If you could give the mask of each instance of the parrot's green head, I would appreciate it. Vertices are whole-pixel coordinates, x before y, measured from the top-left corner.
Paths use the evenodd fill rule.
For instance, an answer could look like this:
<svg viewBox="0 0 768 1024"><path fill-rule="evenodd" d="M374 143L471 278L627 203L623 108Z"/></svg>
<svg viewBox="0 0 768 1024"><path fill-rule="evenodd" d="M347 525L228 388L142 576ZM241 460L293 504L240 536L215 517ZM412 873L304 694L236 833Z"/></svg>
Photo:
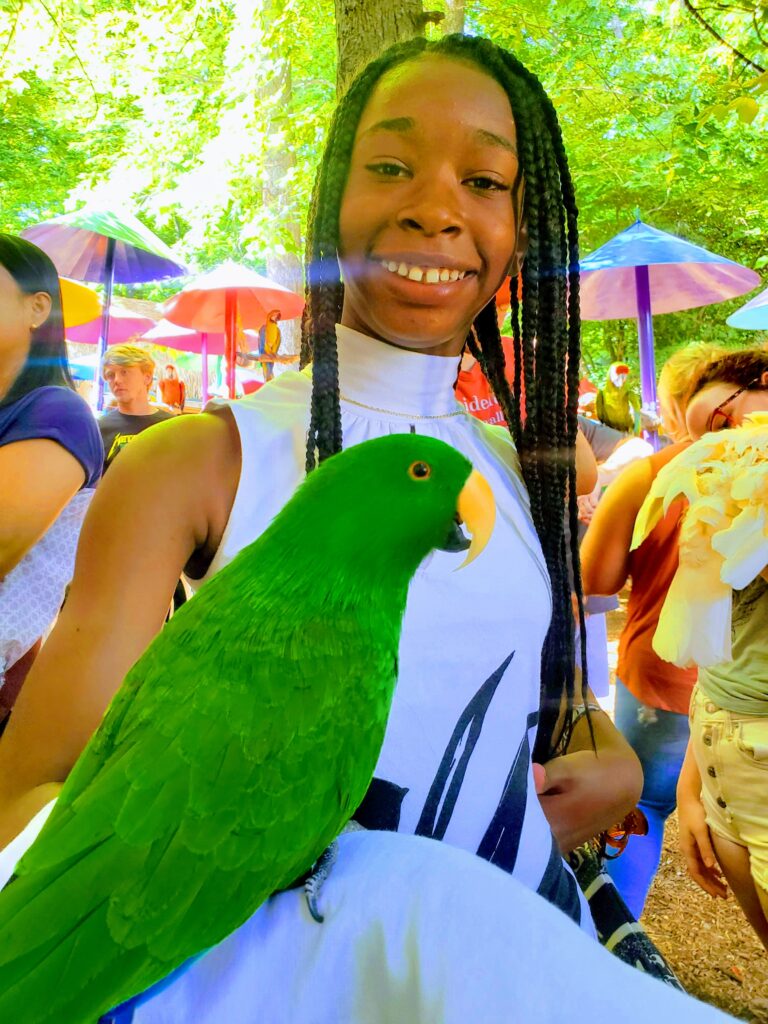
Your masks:
<svg viewBox="0 0 768 1024"><path fill-rule="evenodd" d="M432 438L408 434L395 434L356 445L332 457L311 473L276 520L300 537L303 549L311 549L317 572L369 577L372 581L407 583L422 560L435 548L457 552L457 567L461 561L458 552L469 549L463 564L473 559L486 544L493 527L495 506L489 485L464 456L445 443ZM472 536L471 544L461 531L460 522Z"/></svg>

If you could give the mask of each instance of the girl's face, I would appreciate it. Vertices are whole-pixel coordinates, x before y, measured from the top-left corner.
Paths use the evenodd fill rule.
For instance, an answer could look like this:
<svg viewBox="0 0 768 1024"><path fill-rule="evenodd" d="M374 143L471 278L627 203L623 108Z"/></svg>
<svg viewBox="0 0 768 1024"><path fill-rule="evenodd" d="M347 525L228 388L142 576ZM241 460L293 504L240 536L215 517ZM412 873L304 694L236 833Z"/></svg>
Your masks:
<svg viewBox="0 0 768 1024"><path fill-rule="evenodd" d="M750 389L739 389L738 385L726 382L715 382L705 387L691 399L686 411L686 420L690 436L695 440L707 432L730 428L740 425L747 413L768 411L768 373L764 373Z"/></svg>
<svg viewBox="0 0 768 1024"><path fill-rule="evenodd" d="M0 264L0 359L8 358L22 350L25 358L30 346L32 330L40 325L46 320L51 308L51 297L45 292L27 294L21 290L13 277L5 267Z"/></svg>
<svg viewBox="0 0 768 1024"><path fill-rule="evenodd" d="M507 95L496 81L473 66L442 57L430 56L394 68L377 84L358 125L340 215L340 259L345 288L342 324L394 345L436 355L457 356L462 350L471 322L499 288L518 252L522 198L514 119Z"/></svg>

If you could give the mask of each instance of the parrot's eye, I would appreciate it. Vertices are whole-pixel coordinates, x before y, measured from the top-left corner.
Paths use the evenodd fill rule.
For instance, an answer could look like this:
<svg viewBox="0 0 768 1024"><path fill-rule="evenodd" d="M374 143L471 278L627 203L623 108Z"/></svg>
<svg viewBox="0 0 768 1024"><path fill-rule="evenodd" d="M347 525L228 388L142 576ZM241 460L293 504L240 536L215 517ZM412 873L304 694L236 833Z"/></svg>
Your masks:
<svg viewBox="0 0 768 1024"><path fill-rule="evenodd" d="M410 466L408 472L410 477L417 480L427 479L431 474L431 467L426 463L420 461L416 461Z"/></svg>

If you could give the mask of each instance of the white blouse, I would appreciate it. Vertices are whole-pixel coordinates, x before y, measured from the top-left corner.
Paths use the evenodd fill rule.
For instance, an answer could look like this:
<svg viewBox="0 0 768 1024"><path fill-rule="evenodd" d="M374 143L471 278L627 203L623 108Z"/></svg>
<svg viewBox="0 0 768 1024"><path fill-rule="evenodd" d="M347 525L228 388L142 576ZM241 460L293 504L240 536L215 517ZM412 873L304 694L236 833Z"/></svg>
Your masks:
<svg viewBox="0 0 768 1024"><path fill-rule="evenodd" d="M487 858L560 906L591 931L591 921L573 879L558 854L533 787L530 757L538 720L541 649L551 615L550 584L511 437L504 428L492 427L469 416L453 395L459 360L398 349L341 326L337 327L342 424L344 448L390 433L415 432L441 439L464 453L491 484L498 511L493 535L480 558L456 574L459 556L435 550L421 565L410 587L401 640L399 680L374 785L358 818L368 827L390 828L441 839ZM210 578L265 529L303 479L312 371L283 375L259 391L230 405L242 444L242 470L236 497L222 540L205 578ZM311 535L296 542L312 545Z"/></svg>

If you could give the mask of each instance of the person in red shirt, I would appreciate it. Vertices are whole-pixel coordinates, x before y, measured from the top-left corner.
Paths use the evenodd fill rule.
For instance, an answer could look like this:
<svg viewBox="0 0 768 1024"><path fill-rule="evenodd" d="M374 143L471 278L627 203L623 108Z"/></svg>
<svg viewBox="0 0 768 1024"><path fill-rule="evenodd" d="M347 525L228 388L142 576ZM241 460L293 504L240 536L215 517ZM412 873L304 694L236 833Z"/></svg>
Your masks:
<svg viewBox="0 0 768 1024"><path fill-rule="evenodd" d="M677 500L637 550L629 551L636 516L659 470L691 443L683 416L695 381L703 367L722 353L721 347L693 343L673 355L663 368L659 380L660 407L665 428L673 444L628 466L607 490L596 509L580 551L584 591L588 595L614 595L632 579L626 623L619 640L614 722L639 756L644 772L644 787L639 806L648 820L648 835L633 837L622 856L608 863L608 871L634 917L639 918L660 861L665 822L676 806L676 787L688 741L688 709L697 669L681 669L659 658L651 644L666 595L678 565L678 534L685 503Z"/></svg>

